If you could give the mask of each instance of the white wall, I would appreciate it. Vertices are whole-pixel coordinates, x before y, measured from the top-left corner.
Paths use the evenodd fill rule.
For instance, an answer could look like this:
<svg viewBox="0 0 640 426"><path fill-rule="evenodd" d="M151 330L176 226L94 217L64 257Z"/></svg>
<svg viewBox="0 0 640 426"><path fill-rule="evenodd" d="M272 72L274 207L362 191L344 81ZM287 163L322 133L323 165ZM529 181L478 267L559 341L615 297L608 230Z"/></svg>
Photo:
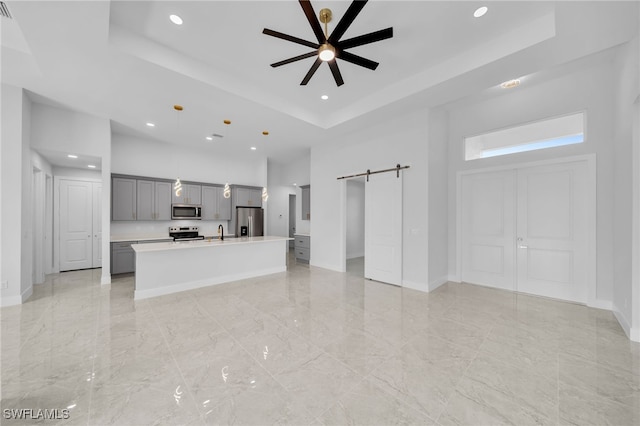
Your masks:
<svg viewBox="0 0 640 426"><path fill-rule="evenodd" d="M615 76L611 62L602 64L542 83L527 85L526 81L520 86L490 100L455 107L449 111L449 218L456 218L456 175L458 171L490 167L592 153L597 154L597 278L597 298L601 307L610 307L613 294L612 278L613 273L614 173L613 137L613 82ZM587 119L586 143L550 149L464 162L463 137L488 131L586 109ZM456 220L449 220L449 275L459 279L456 263Z"/></svg>
<svg viewBox="0 0 640 426"><path fill-rule="evenodd" d="M311 202L312 220L311 265L339 271L345 270L346 248L346 182L337 177L373 170L392 168L399 164L412 166L403 173L403 285L427 291L427 169L428 109L419 109L400 116L394 115L389 119L370 123L364 123L352 133L331 136L330 143L320 145L311 149Z"/></svg>
<svg viewBox="0 0 640 426"><path fill-rule="evenodd" d="M639 47L638 36L632 42L628 43L615 60L614 117L614 141L615 161L614 184L614 248L613 257L614 261L613 286L613 309L626 332L630 334L632 322L632 306L633 302L632 289L632 235L630 231L633 227L633 183L631 177L633 173L633 142L632 135L634 103L640 94Z"/></svg>
<svg viewBox="0 0 640 426"><path fill-rule="evenodd" d="M33 215L32 244L32 255L37 258L31 265L39 263L41 267L36 269L34 284L40 284L44 282L44 274L51 269L46 265L47 259L51 260L53 255L52 244L51 238L53 233L51 228L47 233L46 225L51 226L51 221L47 219L47 214L53 215L52 211L47 211L46 200L46 179L47 175L52 177L53 173L51 164L37 152L31 150L30 154L31 160L31 166L32 174L34 168L39 170L39 173L30 175L30 179L33 181L31 187L33 191L32 196L33 203L28 210Z"/></svg>
<svg viewBox="0 0 640 426"><path fill-rule="evenodd" d="M214 148L187 148L155 140L138 138L126 135L114 134L112 139L111 162L111 173L148 177L174 179L180 177L181 181L192 181L219 184L225 183L254 186L267 186L267 159L258 155L249 155L239 158L220 157ZM130 222L111 222L111 235L142 234L168 234L169 226L192 224L199 226L202 235L217 235L217 226L222 223L227 235L232 233L226 221L193 221L194 223L187 221L132 221ZM268 219L271 209L271 200L278 192L268 187L270 198L264 206ZM270 233L270 226L267 220L266 231Z"/></svg>
<svg viewBox="0 0 640 426"><path fill-rule="evenodd" d="M442 108L431 110L429 118L428 165L428 269L429 275L428 280L430 292L448 280L448 224L450 219L448 215L448 188L447 184L448 176L448 113Z"/></svg>
<svg viewBox="0 0 640 426"><path fill-rule="evenodd" d="M78 179L102 180L102 175L101 171L92 170L88 169L72 168L56 166L53 166L52 172L54 176L71 178Z"/></svg>
<svg viewBox="0 0 640 426"><path fill-rule="evenodd" d="M346 205L346 255L347 259L351 259L364 256L365 244L365 228L364 224L365 212L365 185L364 180L356 179L347 181Z"/></svg>
<svg viewBox="0 0 640 426"><path fill-rule="evenodd" d="M1 302L2 306L20 304L30 296L32 287L31 280L31 272L25 274L22 263L28 261L22 257L22 253L31 247L25 247L31 238L29 234L24 235L26 225L23 221L30 222L23 217L24 202L22 197L30 195L23 193L24 174L23 170L25 162L30 164L30 156L24 157L25 150L23 144L29 142L25 139L23 122L25 111L28 115L28 106L22 106L28 100L24 97L22 89L12 86L2 84L1 89L1 135L2 141L0 145L2 166L1 173L1 191L0 198L2 214L1 222L1 280L3 287L1 291L2 298ZM28 259L29 265L31 260L29 253Z"/></svg>
<svg viewBox="0 0 640 426"><path fill-rule="evenodd" d="M110 179L103 178L110 175L111 141L111 129L109 120L83 113L36 103L33 104L30 127L32 148L43 151L52 151L97 157L101 158L102 196L102 229L103 235L110 235ZM102 247L102 274L101 281L104 285L110 282L110 247L108 238L103 238Z"/></svg>
<svg viewBox="0 0 640 426"><path fill-rule="evenodd" d="M300 185L309 184L310 178L309 173L310 155L308 154L286 164L283 164L269 160L268 169L268 188L269 194L267 218L269 232L268 235L289 236L289 194L296 194L296 232L301 233L310 233L310 220L302 220L300 216L301 208L301 194Z"/></svg>

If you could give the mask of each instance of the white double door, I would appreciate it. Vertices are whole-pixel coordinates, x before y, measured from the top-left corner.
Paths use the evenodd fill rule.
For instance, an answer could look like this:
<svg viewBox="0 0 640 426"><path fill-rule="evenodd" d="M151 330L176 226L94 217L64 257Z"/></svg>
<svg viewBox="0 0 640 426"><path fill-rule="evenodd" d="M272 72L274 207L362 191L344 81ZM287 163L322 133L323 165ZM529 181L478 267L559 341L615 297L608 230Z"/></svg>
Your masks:
<svg viewBox="0 0 640 426"><path fill-rule="evenodd" d="M461 180L461 279L466 282L583 303L587 301L588 218L589 214L588 190L589 186L587 161L577 161L557 164L464 175Z"/></svg>
<svg viewBox="0 0 640 426"><path fill-rule="evenodd" d="M60 248L59 265L62 271L101 267L102 259L101 247L102 243L101 220L101 183L62 179L60 183L59 210Z"/></svg>

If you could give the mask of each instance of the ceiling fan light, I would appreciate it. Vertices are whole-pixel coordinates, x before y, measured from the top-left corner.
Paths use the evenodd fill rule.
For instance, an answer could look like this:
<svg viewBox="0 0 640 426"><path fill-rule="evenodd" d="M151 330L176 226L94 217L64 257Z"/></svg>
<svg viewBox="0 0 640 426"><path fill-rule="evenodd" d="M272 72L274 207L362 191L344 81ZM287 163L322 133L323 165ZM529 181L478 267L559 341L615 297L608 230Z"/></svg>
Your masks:
<svg viewBox="0 0 640 426"><path fill-rule="evenodd" d="M323 61L330 61L334 59L335 57L335 48L331 45L328 43L324 43L326 44L322 44L318 50L319 58Z"/></svg>

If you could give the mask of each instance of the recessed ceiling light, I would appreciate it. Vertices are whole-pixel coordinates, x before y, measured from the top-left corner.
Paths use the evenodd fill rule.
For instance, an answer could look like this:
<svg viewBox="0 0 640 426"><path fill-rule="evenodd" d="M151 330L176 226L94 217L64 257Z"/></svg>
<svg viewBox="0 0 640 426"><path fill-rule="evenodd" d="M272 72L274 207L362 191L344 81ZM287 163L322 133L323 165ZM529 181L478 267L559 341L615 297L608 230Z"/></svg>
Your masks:
<svg viewBox="0 0 640 426"><path fill-rule="evenodd" d="M177 25L182 25L183 23L183 21L181 17L177 15L173 14L169 17L172 22Z"/></svg>
<svg viewBox="0 0 640 426"><path fill-rule="evenodd" d="M329 98L328 95L322 95L321 98L323 100L327 100Z"/></svg>
<svg viewBox="0 0 640 426"><path fill-rule="evenodd" d="M213 137L212 136L208 136L207 135L206 140L211 141L213 140Z"/></svg>
<svg viewBox="0 0 640 426"><path fill-rule="evenodd" d="M249 149L253 150L257 150L257 148L256 147L252 147Z"/></svg>
<svg viewBox="0 0 640 426"><path fill-rule="evenodd" d="M293 186L297 186L297 183L293 183Z"/></svg>
<svg viewBox="0 0 640 426"><path fill-rule="evenodd" d="M477 9L476 10L473 15L477 18L484 16L487 12L489 7L483 6Z"/></svg>
<svg viewBox="0 0 640 426"><path fill-rule="evenodd" d="M96 168L96 166L94 165L89 165L86 167L91 168Z"/></svg>
<svg viewBox="0 0 640 426"><path fill-rule="evenodd" d="M511 80L501 83L501 87L506 89L511 88L517 87L522 82L518 79L514 79L512 80Z"/></svg>
<svg viewBox="0 0 640 426"><path fill-rule="evenodd" d="M67 156L68 158L77 159L78 157L77 155L69 154Z"/></svg>
<svg viewBox="0 0 640 426"><path fill-rule="evenodd" d="M150 122L148 122L147 121L146 126L151 127L155 127L155 124Z"/></svg>

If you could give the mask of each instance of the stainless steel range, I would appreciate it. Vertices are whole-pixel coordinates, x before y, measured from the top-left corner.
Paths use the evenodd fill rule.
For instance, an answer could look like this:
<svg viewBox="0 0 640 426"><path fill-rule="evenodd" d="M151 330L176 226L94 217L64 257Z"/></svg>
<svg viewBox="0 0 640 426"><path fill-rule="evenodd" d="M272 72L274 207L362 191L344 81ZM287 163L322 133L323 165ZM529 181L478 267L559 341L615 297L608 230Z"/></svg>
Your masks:
<svg viewBox="0 0 640 426"><path fill-rule="evenodd" d="M169 227L169 236L173 237L174 241L184 241L203 240L204 236L199 235L199 226L189 226L177 227L171 226L173 227Z"/></svg>

